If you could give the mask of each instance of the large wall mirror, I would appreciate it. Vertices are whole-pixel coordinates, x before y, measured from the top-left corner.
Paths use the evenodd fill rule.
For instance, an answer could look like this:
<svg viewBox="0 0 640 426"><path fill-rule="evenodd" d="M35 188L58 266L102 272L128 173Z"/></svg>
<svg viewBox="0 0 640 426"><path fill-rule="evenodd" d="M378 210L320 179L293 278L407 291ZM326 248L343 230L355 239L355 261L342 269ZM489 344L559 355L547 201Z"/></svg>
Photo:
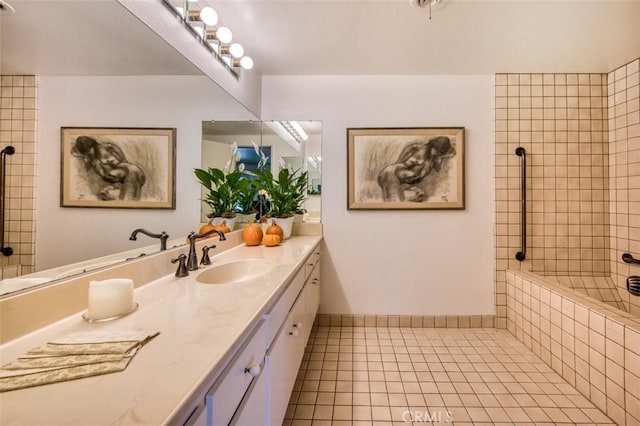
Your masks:
<svg viewBox="0 0 640 426"><path fill-rule="evenodd" d="M223 169L231 157L232 147L236 147L240 155L238 162L243 164L247 171L257 167L256 146L269 159L265 167L269 167L274 175L283 167L295 172L308 172L308 187L303 207L305 211L304 220L308 222L319 222L321 218L321 158L322 125L320 121L213 121L202 121L202 167ZM201 214L201 220L206 221L210 209L203 203Z"/></svg>
<svg viewBox="0 0 640 426"><path fill-rule="evenodd" d="M29 214L29 223L12 224L10 229L35 229L35 257L34 271L0 275L0 297L70 276L135 258L141 254L150 255L159 252L160 242L141 235L133 242L128 237L135 228L144 228L155 233L165 231L170 235L169 246L184 244L185 236L199 227L201 205L199 187L192 170L200 165L202 121L211 117L229 120L257 120L256 116L226 92L116 1L89 2L37 0L11 0L16 14L0 14L0 76L37 76L37 93L34 99L37 111L35 145L38 161L32 164L36 190L32 199L11 199L16 190L8 191L7 205L13 206L32 202L35 207ZM60 128L69 126L92 127L161 127L177 129L176 160L176 210L86 208L60 208ZM17 252L23 244L22 236L16 238L7 227L7 240ZM0 268L15 269L16 255L4 259ZM19 154L7 161L12 162L25 151L19 141L10 140ZM12 177L12 181L24 182L26 178ZM4 102L3 118L7 113ZM71 21L74 25L60 25Z"/></svg>

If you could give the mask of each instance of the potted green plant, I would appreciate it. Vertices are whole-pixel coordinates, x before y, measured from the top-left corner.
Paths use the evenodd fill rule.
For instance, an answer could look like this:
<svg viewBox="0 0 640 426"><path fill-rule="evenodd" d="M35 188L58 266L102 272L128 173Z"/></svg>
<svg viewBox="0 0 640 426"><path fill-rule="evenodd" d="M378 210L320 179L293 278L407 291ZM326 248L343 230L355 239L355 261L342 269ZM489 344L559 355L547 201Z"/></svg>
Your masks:
<svg viewBox="0 0 640 426"><path fill-rule="evenodd" d="M257 212L255 205L258 193L258 189L252 180L245 176L243 176L238 189L236 209L241 223L250 223L255 222L255 216Z"/></svg>
<svg viewBox="0 0 640 426"><path fill-rule="evenodd" d="M308 186L308 174L306 171L298 174L294 181L293 186L293 199L295 204L294 209L294 222L302 222L303 214L307 212L303 205L307 198ZM296 173L294 171L294 176Z"/></svg>
<svg viewBox="0 0 640 426"><path fill-rule="evenodd" d="M296 178L292 172L286 168L282 168L276 178L269 169L252 171L252 174L257 178L256 183L259 189L267 192L270 205L270 209L267 216L273 218L278 225L283 229L285 239L291 235L292 226L295 212L297 208L296 193Z"/></svg>
<svg viewBox="0 0 640 426"><path fill-rule="evenodd" d="M211 223L216 224L225 221L229 228L233 229L234 222L236 214L235 210L235 206L238 201L243 179L241 171L237 170L227 173L218 168L197 169L197 167L194 171L196 177L200 183L207 191L203 200L211 209L211 213L207 216L211 218Z"/></svg>

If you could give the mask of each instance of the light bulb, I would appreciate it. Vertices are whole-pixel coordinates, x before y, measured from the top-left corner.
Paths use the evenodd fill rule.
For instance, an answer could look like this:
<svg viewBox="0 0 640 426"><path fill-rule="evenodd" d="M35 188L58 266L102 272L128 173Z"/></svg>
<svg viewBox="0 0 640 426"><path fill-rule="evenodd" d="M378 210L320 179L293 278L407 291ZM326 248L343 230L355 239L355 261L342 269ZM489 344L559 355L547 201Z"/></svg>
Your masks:
<svg viewBox="0 0 640 426"><path fill-rule="evenodd" d="M254 65L254 63L251 57L247 56L243 56L240 61L240 65L243 69L248 70L252 69Z"/></svg>
<svg viewBox="0 0 640 426"><path fill-rule="evenodd" d="M200 19L208 26L215 26L218 22L218 15L216 11L212 8L210 7L205 7L200 10Z"/></svg>
<svg viewBox="0 0 640 426"><path fill-rule="evenodd" d="M244 49L242 45L238 43L233 43L229 48L229 53L235 58L241 58L244 54Z"/></svg>
<svg viewBox="0 0 640 426"><path fill-rule="evenodd" d="M230 43L232 40L232 33L230 29L226 27L222 26L223 27L218 28L216 32L216 38L222 43Z"/></svg>

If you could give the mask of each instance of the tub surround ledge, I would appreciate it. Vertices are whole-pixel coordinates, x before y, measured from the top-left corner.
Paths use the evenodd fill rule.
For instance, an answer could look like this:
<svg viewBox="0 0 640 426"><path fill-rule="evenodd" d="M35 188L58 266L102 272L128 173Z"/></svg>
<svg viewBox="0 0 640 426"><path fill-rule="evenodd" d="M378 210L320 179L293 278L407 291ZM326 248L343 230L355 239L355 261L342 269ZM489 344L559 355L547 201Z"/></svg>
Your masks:
<svg viewBox="0 0 640 426"><path fill-rule="evenodd" d="M525 271L507 270L507 329L524 344L602 411L619 425L640 425L640 396L638 392L640 381L640 319L595 299L553 282L539 275Z"/></svg>

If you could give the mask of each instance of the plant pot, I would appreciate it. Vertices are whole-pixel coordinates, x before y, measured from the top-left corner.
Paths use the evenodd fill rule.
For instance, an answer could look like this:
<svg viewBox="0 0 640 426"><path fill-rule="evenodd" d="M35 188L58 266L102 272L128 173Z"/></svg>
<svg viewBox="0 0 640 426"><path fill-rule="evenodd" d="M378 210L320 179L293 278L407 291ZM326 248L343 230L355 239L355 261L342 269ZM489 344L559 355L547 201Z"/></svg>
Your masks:
<svg viewBox="0 0 640 426"><path fill-rule="evenodd" d="M210 224L214 225L218 225L224 223L222 222L226 222L226 226L233 231L236 219L236 217L230 218L218 217L214 217L209 220Z"/></svg>
<svg viewBox="0 0 640 426"><path fill-rule="evenodd" d="M292 215L291 217L283 218L272 218L274 219L276 224L282 228L285 240L291 236L293 226L294 218Z"/></svg>
<svg viewBox="0 0 640 426"><path fill-rule="evenodd" d="M236 223L240 223L245 224L257 222L255 218L256 214L254 213L246 214L242 214L240 213L236 215Z"/></svg>

